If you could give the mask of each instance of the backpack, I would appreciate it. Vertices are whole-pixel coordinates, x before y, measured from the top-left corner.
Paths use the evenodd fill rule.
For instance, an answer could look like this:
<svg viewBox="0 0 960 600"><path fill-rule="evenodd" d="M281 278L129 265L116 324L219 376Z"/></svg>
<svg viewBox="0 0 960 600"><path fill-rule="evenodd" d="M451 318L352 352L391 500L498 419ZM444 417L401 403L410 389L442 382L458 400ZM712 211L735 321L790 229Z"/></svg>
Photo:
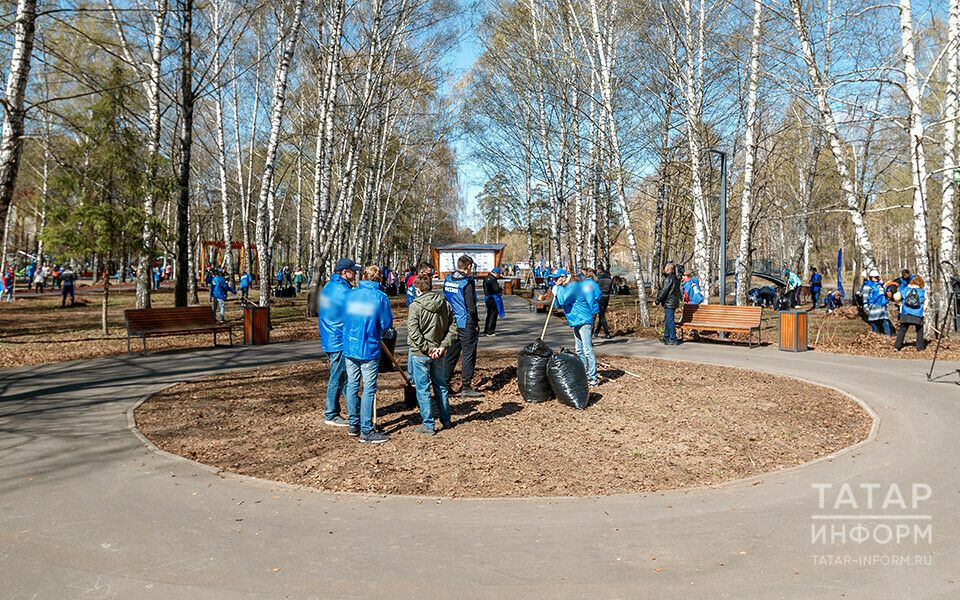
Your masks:
<svg viewBox="0 0 960 600"><path fill-rule="evenodd" d="M919 293L916 288L909 288L904 299L904 303L906 307L913 309L917 309L921 308L922 304Z"/></svg>

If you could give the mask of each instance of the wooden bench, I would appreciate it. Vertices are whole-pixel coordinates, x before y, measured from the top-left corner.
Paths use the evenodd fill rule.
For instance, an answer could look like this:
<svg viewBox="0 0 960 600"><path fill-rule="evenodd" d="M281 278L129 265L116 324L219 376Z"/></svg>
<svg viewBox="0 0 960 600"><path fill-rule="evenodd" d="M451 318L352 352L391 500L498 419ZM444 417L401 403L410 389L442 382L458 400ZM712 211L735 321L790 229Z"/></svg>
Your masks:
<svg viewBox="0 0 960 600"><path fill-rule="evenodd" d="M126 324L128 353L131 352L131 337L140 337L143 345L143 354L147 352L146 337L152 337L205 333L213 333L214 346L217 346L217 334L225 331L229 333L231 346L233 346L231 325L217 322L213 310L207 306L137 309L125 309L124 314Z"/></svg>
<svg viewBox="0 0 960 600"><path fill-rule="evenodd" d="M748 346L753 347L752 334L756 330L758 346L760 342L762 311L762 307L756 306L711 305L703 304L699 305L689 304L684 304L682 318L678 326L681 332L686 330L727 332L748 334Z"/></svg>

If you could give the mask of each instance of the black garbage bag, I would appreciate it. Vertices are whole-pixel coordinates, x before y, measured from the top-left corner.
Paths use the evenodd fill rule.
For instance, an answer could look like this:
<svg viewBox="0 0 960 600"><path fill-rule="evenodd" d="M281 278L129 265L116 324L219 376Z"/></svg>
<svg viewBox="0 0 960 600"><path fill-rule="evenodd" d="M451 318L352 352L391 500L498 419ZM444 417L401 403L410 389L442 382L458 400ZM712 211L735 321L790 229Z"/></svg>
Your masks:
<svg viewBox="0 0 960 600"><path fill-rule="evenodd" d="M547 401L553 397L553 392L547 377L547 365L553 353L552 349L541 340L537 340L521 349L518 356L518 383L520 394L525 401L535 403Z"/></svg>
<svg viewBox="0 0 960 600"><path fill-rule="evenodd" d="M561 351L553 355L549 360L547 368L547 376L551 387L558 400L577 409L585 409L589 399L589 386L586 371L582 361L578 356L565 349L561 349Z"/></svg>

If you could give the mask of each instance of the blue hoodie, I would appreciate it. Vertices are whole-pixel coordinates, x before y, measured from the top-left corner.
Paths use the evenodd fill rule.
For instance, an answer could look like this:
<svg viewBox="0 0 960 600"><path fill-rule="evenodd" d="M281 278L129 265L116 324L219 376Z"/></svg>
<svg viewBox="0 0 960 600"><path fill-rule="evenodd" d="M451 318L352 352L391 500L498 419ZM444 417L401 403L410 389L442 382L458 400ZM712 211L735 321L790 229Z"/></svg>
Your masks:
<svg viewBox="0 0 960 600"><path fill-rule="evenodd" d="M227 291L236 294L236 290L228 284L224 277L220 275L216 275L212 280L210 286L210 296L215 299L223 301L227 299Z"/></svg>
<svg viewBox="0 0 960 600"><path fill-rule="evenodd" d="M347 294L343 320L343 351L346 358L363 361L376 360L380 357L382 333L392 327L393 318L388 297L379 288L379 282L364 280L359 283L358 287Z"/></svg>
<svg viewBox="0 0 960 600"><path fill-rule="evenodd" d="M248 273L244 272L239 281L239 289L249 288L252 282L252 277Z"/></svg>
<svg viewBox="0 0 960 600"><path fill-rule="evenodd" d="M334 273L323 288L319 300L318 325L323 350L328 353L341 352L343 348L343 338L342 334L343 318L347 296L353 288L339 273Z"/></svg>
<svg viewBox="0 0 960 600"><path fill-rule="evenodd" d="M704 299L699 281L696 277L692 277L686 281L682 283L682 287L685 294L687 303L698 305L702 303Z"/></svg>
<svg viewBox="0 0 960 600"><path fill-rule="evenodd" d="M599 286L590 278L580 282L575 282L562 286L555 286L554 290L558 304L563 308L569 326L574 327L592 323L594 315L599 313L599 300L601 293Z"/></svg>

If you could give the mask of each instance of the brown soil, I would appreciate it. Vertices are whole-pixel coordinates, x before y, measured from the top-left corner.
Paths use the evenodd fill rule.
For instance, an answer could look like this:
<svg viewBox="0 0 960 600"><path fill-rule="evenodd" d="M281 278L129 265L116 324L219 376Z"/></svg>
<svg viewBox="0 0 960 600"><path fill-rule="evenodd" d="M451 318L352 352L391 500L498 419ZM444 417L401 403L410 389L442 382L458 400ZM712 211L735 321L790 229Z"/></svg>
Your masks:
<svg viewBox="0 0 960 600"><path fill-rule="evenodd" d="M555 401L528 405L518 396L515 352L482 353L478 376L484 397L475 401L453 397L454 427L429 438L413 431L420 421L418 411L402 406L402 381L397 373L382 374L379 395L379 426L392 436L388 443L376 446L361 445L343 429L323 425L326 365L319 361L240 372L173 386L150 399L135 412L138 426L159 448L234 472L334 491L441 496L560 496L603 495L708 485L790 467L835 452L867 437L872 419L855 401L836 391L791 379L737 369L635 358L601 357L603 381L587 409L581 412ZM640 380L626 371L644 375Z"/></svg>

